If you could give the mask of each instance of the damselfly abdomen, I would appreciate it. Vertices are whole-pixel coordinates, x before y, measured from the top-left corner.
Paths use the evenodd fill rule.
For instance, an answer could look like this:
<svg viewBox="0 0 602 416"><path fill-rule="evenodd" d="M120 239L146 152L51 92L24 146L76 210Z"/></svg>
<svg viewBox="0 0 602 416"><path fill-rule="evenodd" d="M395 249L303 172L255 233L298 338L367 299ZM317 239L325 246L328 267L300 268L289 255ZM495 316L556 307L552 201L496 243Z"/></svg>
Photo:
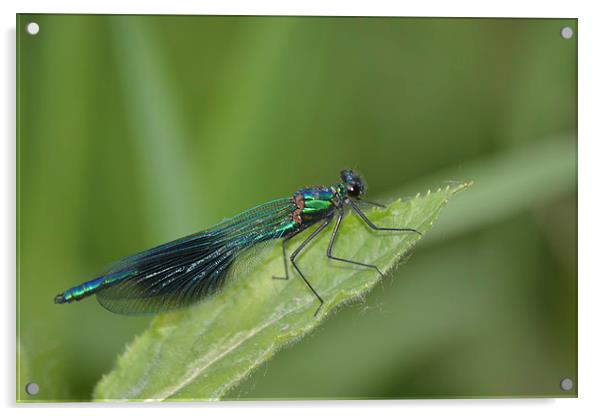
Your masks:
<svg viewBox="0 0 602 416"><path fill-rule="evenodd" d="M385 228L374 225L359 207L359 203L384 206L361 199L366 187L360 177L351 170L343 170L340 175L342 182L329 186L319 186L300 189L290 197L274 200L258 206L224 221L208 229L123 259L97 278L67 290L55 297L55 303L62 304L80 300L94 294L102 306L113 312L125 314L159 313L191 305L214 293L222 286L235 259L249 248L270 240L281 239L284 263L284 276L275 279L289 279L286 243L290 238L316 223L321 223L288 257L295 270L320 303L315 314L320 310L323 300L311 284L295 261L302 249L335 219L335 223L326 254L330 259L373 269L383 275L377 266L334 256L331 251L347 206L374 230L395 231L421 233L414 228Z"/></svg>

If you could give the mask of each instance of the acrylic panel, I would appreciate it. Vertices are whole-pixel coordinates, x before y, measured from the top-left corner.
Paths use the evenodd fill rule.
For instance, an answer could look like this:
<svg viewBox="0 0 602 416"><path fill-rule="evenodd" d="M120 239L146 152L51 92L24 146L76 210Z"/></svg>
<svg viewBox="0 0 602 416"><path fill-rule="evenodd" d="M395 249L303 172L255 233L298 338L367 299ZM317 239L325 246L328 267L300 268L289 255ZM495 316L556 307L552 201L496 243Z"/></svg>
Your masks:
<svg viewBox="0 0 602 416"><path fill-rule="evenodd" d="M577 397L577 19L493 19L360 17L142 16L18 14L17 18L17 402L145 400L250 400ZM153 251L121 259L178 240Z"/></svg>

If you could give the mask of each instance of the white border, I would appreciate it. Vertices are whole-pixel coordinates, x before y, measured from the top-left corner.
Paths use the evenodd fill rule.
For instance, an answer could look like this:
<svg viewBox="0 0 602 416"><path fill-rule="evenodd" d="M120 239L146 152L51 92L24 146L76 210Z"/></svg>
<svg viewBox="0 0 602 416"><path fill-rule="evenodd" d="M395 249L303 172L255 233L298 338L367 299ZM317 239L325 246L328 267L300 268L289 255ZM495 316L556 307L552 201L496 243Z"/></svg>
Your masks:
<svg viewBox="0 0 602 416"><path fill-rule="evenodd" d="M599 322L602 291L600 267L596 257L600 251L595 235L599 235L600 199L601 131L597 122L601 115L600 98L600 76L602 69L600 53L601 16L595 9L595 1L559 1L535 2L508 0L494 4L482 1L418 1L409 3L380 0L359 1L351 0L236 0L206 1L174 0L103 0L56 0L50 1L1 2L3 31L1 77L4 95L0 113L3 136L1 143L0 193L3 199L0 205L2 238L0 250L4 300L2 326L1 356L3 361L0 393L8 414L43 412L50 415L80 415L83 408L93 414L103 414L109 406L110 411L161 415L170 410L192 415L211 413L229 414L239 412L264 416L273 414L302 415L331 414L335 409L350 414L364 415L368 410L391 415L403 412L455 415L479 414L506 415L511 412L551 415L588 414L602 407L597 396L601 394L601 326ZM579 18L579 250L579 399L455 400L393 401L367 402L354 401L334 402L269 402L198 404L151 405L126 405L124 409L116 405L75 405L25 406L15 406L15 314L14 307L15 285L15 47L15 13L37 13L225 14L284 15L342 15L508 17L560 17Z"/></svg>
<svg viewBox="0 0 602 416"><path fill-rule="evenodd" d="M18 3L15 11L37 13L45 12L64 13L113 13L154 14L239 14L262 15L340 15L359 16L369 15L382 16L431 16L482 17L486 16L497 17L577 17L577 11L581 9L574 2L562 1L547 1L544 7L536 3L532 4L527 1L508 0L494 4L483 4L477 1L443 1L397 2L389 0L372 0L368 1L346 0L297 0L293 1L273 0L231 0L190 2L185 0L147 0L142 4L134 0L109 0L101 1L57 0L50 2L25 0Z"/></svg>

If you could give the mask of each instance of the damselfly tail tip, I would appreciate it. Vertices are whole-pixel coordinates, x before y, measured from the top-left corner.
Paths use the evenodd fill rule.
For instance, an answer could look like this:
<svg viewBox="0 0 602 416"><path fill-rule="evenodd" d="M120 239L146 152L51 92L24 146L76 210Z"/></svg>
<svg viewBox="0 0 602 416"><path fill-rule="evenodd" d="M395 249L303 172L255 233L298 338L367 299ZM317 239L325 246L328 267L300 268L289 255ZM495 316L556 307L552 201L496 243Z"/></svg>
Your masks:
<svg viewBox="0 0 602 416"><path fill-rule="evenodd" d="M57 304L62 304L66 303L66 300L63 293L59 293L61 294L56 295L54 299L54 303Z"/></svg>

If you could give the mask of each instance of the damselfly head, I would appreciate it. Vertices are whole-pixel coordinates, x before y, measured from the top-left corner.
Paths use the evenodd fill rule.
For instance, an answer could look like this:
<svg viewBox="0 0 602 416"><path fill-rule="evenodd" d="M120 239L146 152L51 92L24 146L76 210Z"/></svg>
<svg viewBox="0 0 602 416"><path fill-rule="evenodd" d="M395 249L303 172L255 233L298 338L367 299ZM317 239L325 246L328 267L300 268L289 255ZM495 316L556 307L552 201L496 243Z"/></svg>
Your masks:
<svg viewBox="0 0 602 416"><path fill-rule="evenodd" d="M346 188L348 195L352 197L358 197L364 194L365 190L365 185L360 176L350 169L345 170L341 171L340 175L343 182Z"/></svg>

